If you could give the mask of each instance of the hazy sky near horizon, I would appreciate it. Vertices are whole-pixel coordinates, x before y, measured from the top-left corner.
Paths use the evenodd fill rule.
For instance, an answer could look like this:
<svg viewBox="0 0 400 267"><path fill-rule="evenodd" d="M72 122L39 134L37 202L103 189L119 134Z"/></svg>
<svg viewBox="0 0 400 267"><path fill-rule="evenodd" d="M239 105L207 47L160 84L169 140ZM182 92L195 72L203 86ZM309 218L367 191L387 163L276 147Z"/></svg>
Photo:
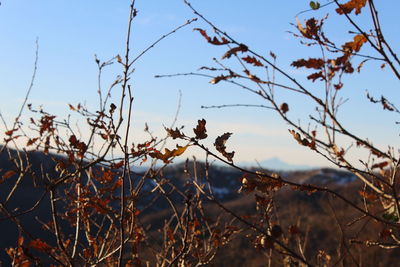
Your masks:
<svg viewBox="0 0 400 267"><path fill-rule="evenodd" d="M62 118L71 113L67 104L84 103L93 110L98 108L97 81L97 67L93 55L104 61L124 52L126 29L130 0L118 1L39 0L35 1L7 0L1 1L0 12L0 96L2 100L0 110L9 124L17 114L31 79L36 47L35 42L38 37L39 49L38 69L34 85L28 102L35 106L43 105L46 110ZM212 86L206 78L188 76L156 79L154 75L197 71L200 66L213 66L212 57L220 58L227 49L208 45L194 28L204 28L211 32L204 22L199 20L165 39L137 62L131 83L134 89L134 134L139 139L144 138L142 130L146 121L155 135L164 134L163 125L168 126L172 123L182 95L176 126L185 125L184 131L190 135L198 119L206 118L211 145L215 137L225 132L234 132L227 145L229 150L235 150L236 161L262 160L277 157L291 164L318 165L328 165L325 160L306 148L298 145L288 132L289 126L280 120L275 113L269 110L249 108L201 109L201 105L244 104L265 104L258 97L231 85L220 83ZM307 72L290 68L292 60L320 55L314 50L303 46L287 31L295 31L296 14L308 8L309 1L273 1L191 0L192 4L211 21L239 41L267 56L271 50L278 56L278 65L315 90L323 90L323 84L306 82ZM387 69L381 70L376 63L367 64L361 73L345 78L345 86L340 94L348 99L339 116L350 129L364 137L368 137L384 149L389 145L396 145L399 133L395 115L382 112L380 108L369 103L365 96L365 90L386 95L396 101L398 82ZM136 0L138 14L133 23L131 50L133 57L163 35L195 16L182 0ZM344 18L335 15L331 6L324 9L299 15L300 22L311 16L320 18L329 13L326 31L336 41L342 43L350 40L349 27ZM380 11L384 32L395 49L400 46L400 39L395 21L400 5L399 1L375 3ZM313 105L297 96L284 94L281 100L290 103L289 116L308 125L308 113L313 113ZM104 91L121 68L116 63L104 72L102 83ZM367 28L371 24L360 15L357 20ZM29 111L24 110L24 118L30 118ZM118 100L119 92L114 90L113 97ZM198 151L187 152L199 155Z"/></svg>

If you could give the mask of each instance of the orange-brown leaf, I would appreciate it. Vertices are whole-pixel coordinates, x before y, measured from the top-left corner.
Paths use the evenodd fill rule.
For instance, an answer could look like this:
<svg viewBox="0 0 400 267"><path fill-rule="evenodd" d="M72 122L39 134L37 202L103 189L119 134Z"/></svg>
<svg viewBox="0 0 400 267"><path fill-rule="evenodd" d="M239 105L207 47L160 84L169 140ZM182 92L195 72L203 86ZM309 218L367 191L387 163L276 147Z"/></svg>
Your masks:
<svg viewBox="0 0 400 267"><path fill-rule="evenodd" d="M20 248L23 244L24 242L24 237L23 236L19 236L18 241L17 243Z"/></svg>
<svg viewBox="0 0 400 267"><path fill-rule="evenodd" d="M361 13L361 9L366 5L367 1L368 0L351 0L344 4L341 4L340 7L337 8L336 11L339 14L348 14L355 10L355 14L357 15Z"/></svg>
<svg viewBox="0 0 400 267"><path fill-rule="evenodd" d="M345 52L347 51L352 52L359 52L363 44L367 42L367 38L362 34L357 34L359 35L354 36L353 41L345 43L342 47Z"/></svg>
<svg viewBox="0 0 400 267"><path fill-rule="evenodd" d="M116 163L112 163L111 166L112 169L118 169L124 166L124 161L122 160Z"/></svg>
<svg viewBox="0 0 400 267"><path fill-rule="evenodd" d="M39 138L31 138L33 139L29 139L26 145L26 146L30 146L34 144Z"/></svg>
<svg viewBox="0 0 400 267"><path fill-rule="evenodd" d="M324 65L325 61L323 59L319 58L309 58L308 60L302 59L297 60L292 62L291 66L293 66L297 68L303 67L317 69L321 69Z"/></svg>
<svg viewBox="0 0 400 267"><path fill-rule="evenodd" d="M187 148L190 145L182 146L184 147L177 145L176 147L178 148L171 150L170 150L167 148L165 148L165 151L166 152L162 153L159 151L154 150L156 151L149 153L149 157L150 156L157 159L163 160L164 163L169 163L171 162L171 158L178 156L179 156L184 153Z"/></svg>
<svg viewBox="0 0 400 267"><path fill-rule="evenodd" d="M282 103L280 107L280 110L283 112L281 113L285 113L289 111L289 107L287 103Z"/></svg>
<svg viewBox="0 0 400 267"><path fill-rule="evenodd" d="M199 120L198 119L198 123L195 129L194 127L193 130L195 134L197 139L203 139L207 138L207 131L205 127L206 123L206 120L205 119Z"/></svg>
<svg viewBox="0 0 400 267"><path fill-rule="evenodd" d="M225 147L226 142L230 137L233 134L228 132L222 135L217 137L215 141L214 145L219 152L230 161L232 161L235 152L234 151L230 152L227 152L226 149L226 145Z"/></svg>
<svg viewBox="0 0 400 267"><path fill-rule="evenodd" d="M359 195L364 198L370 201L373 201L377 199L378 198L375 194L369 193L365 191L359 191Z"/></svg>
<svg viewBox="0 0 400 267"><path fill-rule="evenodd" d="M170 128L165 128L166 132L167 130L168 135L174 139L181 138L185 137L184 136L177 127L175 130L174 130Z"/></svg>
<svg viewBox="0 0 400 267"><path fill-rule="evenodd" d="M210 43L214 45L224 45L230 43L226 38L222 37L221 36L221 40L214 36L212 39L210 36L208 36L205 30L198 28L196 28L192 30L194 30L199 31L202 36Z"/></svg>
<svg viewBox="0 0 400 267"><path fill-rule="evenodd" d="M257 66L261 67L264 66L259 60L254 57L248 56L246 57L242 57L242 59L246 62L250 64L254 64L252 65Z"/></svg>
<svg viewBox="0 0 400 267"><path fill-rule="evenodd" d="M246 45L242 44L241 44L237 47L232 48L225 53L222 57L222 59L229 58L234 54L236 55L239 52L246 52L248 51L248 47Z"/></svg>
<svg viewBox="0 0 400 267"><path fill-rule="evenodd" d="M382 169L388 165L390 163L387 161L382 161L384 162L377 163L372 166L372 170L373 169L377 168Z"/></svg>
<svg viewBox="0 0 400 267"><path fill-rule="evenodd" d="M45 242L40 239L34 239L36 240L32 240L29 244L29 247L40 251L48 251L51 247Z"/></svg>
<svg viewBox="0 0 400 267"><path fill-rule="evenodd" d="M227 80L234 77L235 76L229 75L220 75L214 78L209 82L212 84L216 84L221 81L226 80Z"/></svg>
<svg viewBox="0 0 400 267"><path fill-rule="evenodd" d="M10 136L16 131L19 130L17 128L15 129L13 129L5 132L5 135Z"/></svg>
<svg viewBox="0 0 400 267"><path fill-rule="evenodd" d="M16 171L12 170L7 171L4 175L3 173L2 177L3 179L7 179L11 177L16 174Z"/></svg>
<svg viewBox="0 0 400 267"><path fill-rule="evenodd" d="M310 74L312 75L307 76L307 79L312 80L314 82L318 79L325 80L325 77L322 71L314 73Z"/></svg>
<svg viewBox="0 0 400 267"><path fill-rule="evenodd" d="M309 146L310 144L310 142L306 139L305 138L303 139L299 133L294 131L295 130L289 130L289 131L297 142L302 145L305 146Z"/></svg>

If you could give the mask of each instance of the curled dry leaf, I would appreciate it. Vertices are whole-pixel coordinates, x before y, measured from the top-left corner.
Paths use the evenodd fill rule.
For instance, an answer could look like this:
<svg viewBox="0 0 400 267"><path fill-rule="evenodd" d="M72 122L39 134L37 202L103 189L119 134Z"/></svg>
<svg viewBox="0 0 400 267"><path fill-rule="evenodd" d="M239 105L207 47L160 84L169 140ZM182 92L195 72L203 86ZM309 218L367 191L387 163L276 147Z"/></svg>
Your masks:
<svg viewBox="0 0 400 267"><path fill-rule="evenodd" d="M367 1L368 0L351 0L344 4L341 4L336 10L337 13L342 15L343 14L348 14L355 10L355 14L357 15L361 13L361 9L366 5Z"/></svg>
<svg viewBox="0 0 400 267"><path fill-rule="evenodd" d="M350 42L346 42L342 47L345 52L359 52L363 44L367 42L367 38L362 34L358 34L352 39L354 40Z"/></svg>
<svg viewBox="0 0 400 267"><path fill-rule="evenodd" d="M297 142L302 145L305 146L309 146L310 144L310 142L306 139L301 137L301 135L297 132L293 130L289 130L289 131Z"/></svg>
<svg viewBox="0 0 400 267"><path fill-rule="evenodd" d="M208 36L205 30L198 28L196 28L192 30L199 31L202 36L210 43L214 45L224 45L230 43L226 38L222 37L220 41L217 37L214 36L212 39L210 36Z"/></svg>
<svg viewBox="0 0 400 267"><path fill-rule="evenodd" d="M228 161L232 161L235 151L229 152L226 151L226 145L225 147L226 142L230 137L233 134L228 132L222 135L217 137L215 141L214 146L216 147L217 151L221 153L222 155L228 159Z"/></svg>
<svg viewBox="0 0 400 267"><path fill-rule="evenodd" d="M254 64L252 65L260 67L264 66L259 60L254 57L248 56L246 57L242 57L242 59L246 62L250 64Z"/></svg>
<svg viewBox="0 0 400 267"><path fill-rule="evenodd" d="M165 128L166 132L167 130L168 136L169 136L173 138L174 139L180 139L184 137L184 136L177 127L176 129L175 127L175 130L170 128Z"/></svg>
<svg viewBox="0 0 400 267"><path fill-rule="evenodd" d="M112 114L115 110L117 108L115 104L111 103L110 106L110 108L109 113Z"/></svg>
<svg viewBox="0 0 400 267"><path fill-rule="evenodd" d="M298 68L303 67L315 69L320 69L324 66L325 62L323 59L319 58L309 58L308 60L302 59L300 59L291 63L291 66Z"/></svg>
<svg viewBox="0 0 400 267"><path fill-rule="evenodd" d="M384 162L377 163L373 165L372 164L372 169L378 168L381 169L385 168L388 164L389 166L389 162L387 161L382 161Z"/></svg>
<svg viewBox="0 0 400 267"><path fill-rule="evenodd" d="M39 239L32 240L29 244L28 246L31 248L41 251L47 251L52 248L45 242L38 238Z"/></svg>
<svg viewBox="0 0 400 267"><path fill-rule="evenodd" d="M280 109L284 114L289 111L289 107L287 103L282 103L280 107Z"/></svg>
<svg viewBox="0 0 400 267"><path fill-rule="evenodd" d="M27 142L26 146L30 146L34 144L39 138L31 138L33 139L29 139Z"/></svg>
<svg viewBox="0 0 400 267"><path fill-rule="evenodd" d="M13 133L19 129L16 128L5 132L5 135L9 136L13 135Z"/></svg>
<svg viewBox="0 0 400 267"><path fill-rule="evenodd" d="M320 34L323 23L324 23L324 19L323 19L319 21L314 18L311 18L307 20L304 26L302 25L300 21L296 17L297 23L297 28L299 31L305 38L313 40L320 40Z"/></svg>
<svg viewBox="0 0 400 267"><path fill-rule="evenodd" d="M11 177L16 174L16 171L12 170L7 171L4 175L3 173L2 177L3 179L7 179Z"/></svg>
<svg viewBox="0 0 400 267"><path fill-rule="evenodd" d="M237 77L238 76L232 73L229 75L220 75L214 78L209 82L212 84L216 84L221 81L226 80Z"/></svg>
<svg viewBox="0 0 400 267"><path fill-rule="evenodd" d="M156 150L153 152L149 153L149 155L150 157L158 159L163 160L164 163L170 163L172 158L180 155L183 154L189 145L183 146L184 147L177 145L176 147L178 148L171 150L170 150L167 148L165 148L165 152L164 153L160 153L162 152Z"/></svg>
<svg viewBox="0 0 400 267"><path fill-rule="evenodd" d="M229 58L234 54L236 55L239 52L246 52L248 51L248 47L246 45L242 44L240 44L240 45L229 50L222 56L222 59Z"/></svg>
<svg viewBox="0 0 400 267"><path fill-rule="evenodd" d="M194 127L193 130L196 136L196 139L203 139L207 138L207 131L205 127L206 123L206 120L205 119L199 120L198 119L198 123L195 129Z"/></svg>

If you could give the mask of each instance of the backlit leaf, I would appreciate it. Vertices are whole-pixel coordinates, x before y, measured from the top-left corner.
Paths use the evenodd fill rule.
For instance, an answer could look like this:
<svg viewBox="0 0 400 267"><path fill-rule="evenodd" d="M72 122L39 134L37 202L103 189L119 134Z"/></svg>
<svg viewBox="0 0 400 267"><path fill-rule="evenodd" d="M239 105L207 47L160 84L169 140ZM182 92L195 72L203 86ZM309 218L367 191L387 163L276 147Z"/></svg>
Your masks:
<svg viewBox="0 0 400 267"><path fill-rule="evenodd" d="M4 175L3 173L2 177L3 179L7 179L11 177L16 174L16 171L12 170L7 171Z"/></svg>
<svg viewBox="0 0 400 267"><path fill-rule="evenodd" d="M377 168L382 169L388 165L389 165L389 162L387 161L382 161L384 162L377 163L373 165L372 164L372 169L373 169Z"/></svg>
<svg viewBox="0 0 400 267"><path fill-rule="evenodd" d="M45 242L40 239L35 239L30 242L28 246L31 248L41 251L48 251L51 247Z"/></svg>
<svg viewBox="0 0 400 267"><path fill-rule="evenodd" d="M239 52L243 52L241 53L248 51L248 47L246 45L242 44L241 44L237 47L235 47L227 51L222 57L222 59L229 58L234 54L237 54Z"/></svg>
<svg viewBox="0 0 400 267"><path fill-rule="evenodd" d="M18 130L17 128L15 129L13 129L5 132L5 133L7 136L11 136L14 132Z"/></svg>
<svg viewBox="0 0 400 267"><path fill-rule="evenodd" d="M303 67L316 69L320 69L324 67L325 62L323 59L317 58L309 58L308 60L302 59L292 62L291 66L293 66L297 68Z"/></svg>
<svg viewBox="0 0 400 267"><path fill-rule="evenodd" d="M254 57L248 56L246 57L242 57L242 59L246 62L250 64L253 64L255 66L260 66L260 67L264 66L259 60Z"/></svg>
<svg viewBox="0 0 400 267"><path fill-rule="evenodd" d="M193 130L195 134L197 139L203 139L207 138L207 131L205 127L206 123L206 120L205 119L199 120L198 119L198 123L195 129L194 127Z"/></svg>
<svg viewBox="0 0 400 267"><path fill-rule="evenodd" d="M361 9L366 5L367 1L368 0L351 0L344 4L341 4L340 7L337 8L336 11L339 14L348 14L355 10L355 14L357 15L361 13Z"/></svg>
<svg viewBox="0 0 400 267"><path fill-rule="evenodd" d="M214 45L224 45L230 43L226 38L222 37L220 41L217 37L214 37L212 38L208 36L205 30L198 28L196 28L192 30L199 31L202 36L210 43Z"/></svg>
<svg viewBox="0 0 400 267"><path fill-rule="evenodd" d="M282 103L280 107L280 110L283 112L281 113L285 113L289 111L289 107L287 103Z"/></svg>
<svg viewBox="0 0 400 267"><path fill-rule="evenodd" d="M184 147L177 145L176 147L178 148L171 150L170 150L167 148L165 148L165 152L163 153L159 152L161 151L156 151L149 153L149 157L150 156L157 159L163 160L164 163L170 163L172 157L181 156L179 155L183 154L189 145L183 146Z"/></svg>
<svg viewBox="0 0 400 267"><path fill-rule="evenodd" d="M219 152L230 161L232 161L235 152L234 151L230 152L228 152L227 153L225 144L232 134L232 133L227 132L222 135L217 137L215 141L214 145Z"/></svg>

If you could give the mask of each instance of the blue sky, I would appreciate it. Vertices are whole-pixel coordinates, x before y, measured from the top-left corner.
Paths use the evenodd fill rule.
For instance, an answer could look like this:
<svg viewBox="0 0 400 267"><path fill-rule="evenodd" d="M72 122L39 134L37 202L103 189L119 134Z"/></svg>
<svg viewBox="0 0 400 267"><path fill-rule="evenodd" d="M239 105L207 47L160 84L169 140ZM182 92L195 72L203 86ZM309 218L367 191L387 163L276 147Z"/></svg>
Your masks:
<svg viewBox="0 0 400 267"><path fill-rule="evenodd" d="M10 123L15 116L30 82L35 53L35 39L39 39L39 58L38 71L29 102L35 105L43 104L44 108L62 118L69 114L68 104L86 103L90 108L97 109L97 67L94 60L95 53L102 61L123 53L124 48L129 1L117 1L39 0L35 1L5 0L0 7L0 97L2 101L0 110ZM210 85L207 79L195 77L184 77L155 79L153 75L195 71L200 67L213 65L212 58L222 56L226 50L208 45L198 33L191 30L196 27L207 28L203 22L198 21L166 39L137 62L132 82L134 90L134 138L143 139L143 126L146 121L155 134L164 134L163 125L169 125L173 120L178 105L179 91L183 94L177 125L185 125L185 131L189 134L199 118L206 118L210 137L214 137L227 131L234 133L227 147L237 152L235 156L238 161L264 160L276 156L291 164L327 165L325 160L297 144L288 133L288 126L271 111L251 108L215 109L201 109L200 105L212 105L242 103L263 104L257 97L234 87L222 84ZM308 73L290 68L290 63L300 57L318 56L315 50L304 47L286 31L295 30L289 23L296 23L295 15L308 7L308 1L285 0L281 1L263 0L245 1L211 0L193 0L192 4L202 13L222 29L230 33L233 37L265 55L272 51L278 56L278 64L302 81ZM388 70L380 70L377 64L369 64L361 74L348 77L342 93L344 98L349 98L340 115L346 125L362 136L367 136L380 146L395 145L398 140L398 127L393 123L397 118L370 104L365 97L365 89L378 93L382 92L396 100L397 83ZM158 38L194 16L181 0L137 0L138 15L133 24L132 55L137 54ZM392 0L390 4L378 3L383 27L394 48L399 47L400 41L395 20L400 3ZM327 31L336 41L344 42L350 39L344 19L335 15L332 9L328 8L314 13L306 13L299 17L301 21L310 16L321 17L330 12L330 19L327 24ZM292 118L299 119L306 124L312 108L307 101L291 95L285 95L281 97L290 105ZM118 66L114 66L105 71L103 82L105 88L120 70ZM305 82L312 88L318 89L322 85ZM367 26L368 21L359 16L358 21ZM31 115L26 111L23 115L27 118ZM200 155L197 150L187 152Z"/></svg>

